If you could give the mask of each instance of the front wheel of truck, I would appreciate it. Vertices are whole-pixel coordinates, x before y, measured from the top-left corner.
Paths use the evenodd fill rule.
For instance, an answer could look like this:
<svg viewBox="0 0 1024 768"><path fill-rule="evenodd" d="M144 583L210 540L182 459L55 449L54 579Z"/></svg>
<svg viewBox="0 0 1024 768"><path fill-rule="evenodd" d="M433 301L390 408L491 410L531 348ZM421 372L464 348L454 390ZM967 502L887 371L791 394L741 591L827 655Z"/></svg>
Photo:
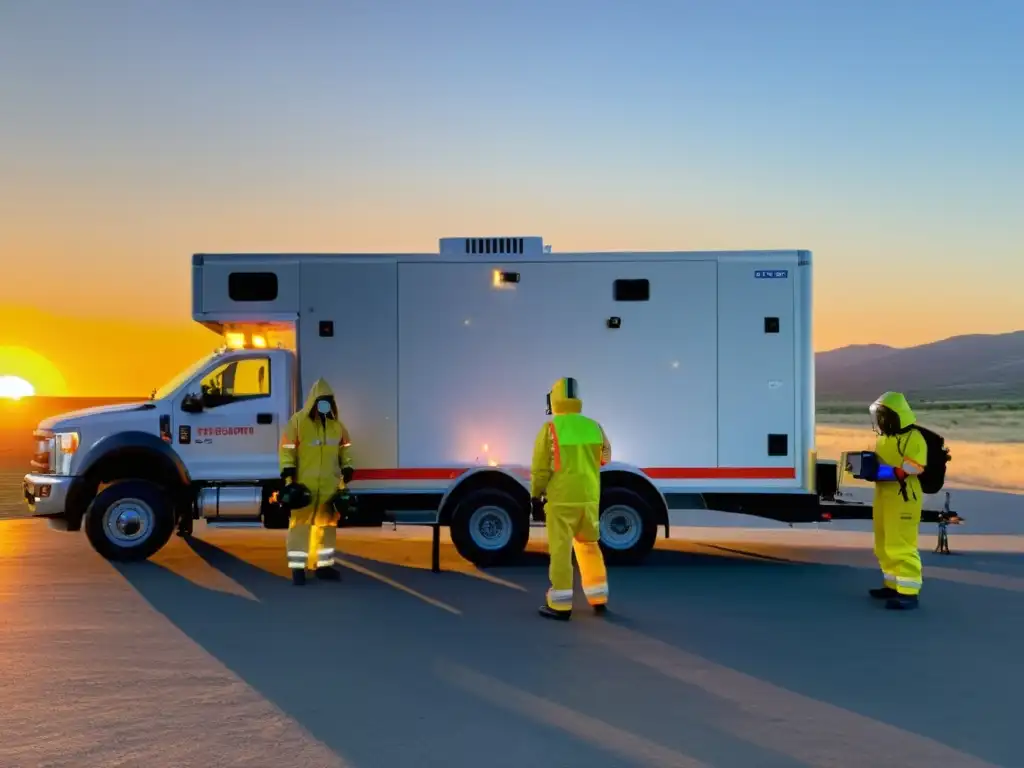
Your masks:
<svg viewBox="0 0 1024 768"><path fill-rule="evenodd" d="M86 510L83 528L93 548L106 559L113 561L136 561L148 559L166 544L174 532L175 524L173 503L161 487L146 480L120 480L106 487L96 495Z"/></svg>

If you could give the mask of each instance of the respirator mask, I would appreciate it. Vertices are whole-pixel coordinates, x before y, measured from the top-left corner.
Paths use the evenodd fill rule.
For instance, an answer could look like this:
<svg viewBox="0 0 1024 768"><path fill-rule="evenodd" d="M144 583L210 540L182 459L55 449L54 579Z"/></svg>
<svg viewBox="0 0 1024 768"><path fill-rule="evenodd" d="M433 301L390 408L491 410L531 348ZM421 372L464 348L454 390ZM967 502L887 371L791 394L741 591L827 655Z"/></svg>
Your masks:
<svg viewBox="0 0 1024 768"><path fill-rule="evenodd" d="M900 418L894 411L886 406L879 403L875 403L870 406L869 411L871 415L873 430L878 434L884 436L893 436L899 434L901 427Z"/></svg>

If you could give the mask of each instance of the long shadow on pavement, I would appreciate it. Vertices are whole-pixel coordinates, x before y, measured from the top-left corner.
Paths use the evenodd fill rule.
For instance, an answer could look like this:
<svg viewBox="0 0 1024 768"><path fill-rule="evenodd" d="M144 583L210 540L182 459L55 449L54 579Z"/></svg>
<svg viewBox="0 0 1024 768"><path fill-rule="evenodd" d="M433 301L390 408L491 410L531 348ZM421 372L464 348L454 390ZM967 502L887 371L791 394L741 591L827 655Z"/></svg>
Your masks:
<svg viewBox="0 0 1024 768"><path fill-rule="evenodd" d="M128 582L155 608L203 648L356 768L375 766L562 766L629 765L582 739L566 739L562 732L485 702L441 680L434 672L437 661L459 660L460 618L349 569L342 584L316 583L298 590L283 578L200 540L191 540L192 550L249 591L257 601L204 588L160 565L150 562L117 566Z"/></svg>
<svg viewBox="0 0 1024 768"><path fill-rule="evenodd" d="M631 638L658 641L787 689L885 721L1005 765L1015 764L1014 716L1003 701L976 701L994 689L999 700L1022 681L1016 666L1003 668L1024 621L992 616L982 640L956 617L979 617L995 606L991 591L957 584L929 584L926 607L913 615L885 612L862 596L875 575L856 569L660 550L642 567L610 569L614 616L606 623L585 613L569 625L546 623L534 615L546 587L546 568L530 566L489 571L526 589L519 591L460 574L431 572L350 557L346 559L458 609L457 615L349 569L343 583L293 588L285 578L198 539L191 541L194 552L252 593L258 602L205 589L152 562L120 567L125 578L157 609L205 649L355 766L508 765L563 766L636 764L623 755L648 743L679 751L648 764L680 764L683 753L715 766L790 766L804 764L776 743L758 745L729 726L735 708L702 685L684 684L659 670L658 663L624 652ZM983 658L939 672L948 660L943 648L978 650ZM628 735L609 745L610 722ZM950 731L945 712L956 712L961 725ZM546 707L561 707L571 714L551 714ZM630 733L644 743L627 748Z"/></svg>
<svg viewBox="0 0 1024 768"><path fill-rule="evenodd" d="M1021 621L1001 607L1005 599L1018 600L1016 595L932 579L927 585L923 610L907 614L890 612L866 597L866 589L877 584L875 571L843 566L805 564L767 553L748 552L739 545L703 545L724 555L710 556L701 552L655 551L641 568L612 568L610 573L616 626L678 647L808 698L804 712L814 701L833 704L873 720L877 728L844 716L832 719L870 738L887 722L907 732L903 756L962 764L960 756L938 752L910 735L919 734L943 745L1012 766L1017 752L1011 702L1023 677L1014 663L1015 643ZM546 586L546 569L501 568L488 571L526 587L528 595L495 596L476 592L459 600L470 612L502 623L529 624ZM592 686L580 685L564 693L561 700L585 709ZM937 712L961 712L964 704L982 693L982 698L967 717L937 716ZM973 630L990 615L995 620L985 636ZM439 576L419 572L420 589ZM971 660L961 658L958 648L970 648ZM929 706L921 706L921 691L927 691ZM528 669L517 680L531 679Z"/></svg>
<svg viewBox="0 0 1024 768"><path fill-rule="evenodd" d="M644 754L641 764L696 765L690 754L710 765L791 768L799 762L736 738L705 721L716 704L699 691L680 691L676 683L585 639L597 620L587 617L568 626L543 622L533 613L539 596L504 588L476 578L372 564L374 569L458 607L463 613L456 616L371 578L347 571L342 585L314 583L298 590L281 577L198 539L190 542L195 552L253 594L256 601L204 588L153 562L120 567L121 574L155 607L196 642L355 766L522 766L631 766ZM544 568L528 576L545 579Z"/></svg>
<svg viewBox="0 0 1024 768"><path fill-rule="evenodd" d="M763 562L754 567L741 567L734 560L729 567L678 570L659 566L612 571L611 590L625 615L643 615L643 633L776 685L930 738L1000 765L1021 765L1016 707L1024 682L1024 666L1019 663L1019 643L1024 631L1024 601L1021 594L935 579L926 578L920 610L906 613L887 611L865 594L880 578L875 571L843 566ZM944 565L950 560L939 557L935 562Z"/></svg>

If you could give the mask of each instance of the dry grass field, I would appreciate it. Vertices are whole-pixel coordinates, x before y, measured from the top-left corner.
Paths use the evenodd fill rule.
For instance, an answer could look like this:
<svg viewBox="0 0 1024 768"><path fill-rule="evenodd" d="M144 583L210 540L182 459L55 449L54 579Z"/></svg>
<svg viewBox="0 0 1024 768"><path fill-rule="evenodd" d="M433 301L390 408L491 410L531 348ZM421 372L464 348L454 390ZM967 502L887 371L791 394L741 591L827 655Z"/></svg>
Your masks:
<svg viewBox="0 0 1024 768"><path fill-rule="evenodd" d="M945 437L953 459L948 468L948 480L955 485L1002 491L1024 491L1024 404L950 403L929 405L915 409L920 423L937 431ZM819 457L837 459L842 451L870 449L874 440L866 408L862 406L822 406L817 414L817 447Z"/></svg>
<svg viewBox="0 0 1024 768"><path fill-rule="evenodd" d="M1024 443L1024 403L1013 402L999 403L932 403L914 408L920 423L939 432L949 440L964 441L978 443ZM866 405L860 404L827 404L819 406L817 414L817 427L849 427L870 429L870 423Z"/></svg>

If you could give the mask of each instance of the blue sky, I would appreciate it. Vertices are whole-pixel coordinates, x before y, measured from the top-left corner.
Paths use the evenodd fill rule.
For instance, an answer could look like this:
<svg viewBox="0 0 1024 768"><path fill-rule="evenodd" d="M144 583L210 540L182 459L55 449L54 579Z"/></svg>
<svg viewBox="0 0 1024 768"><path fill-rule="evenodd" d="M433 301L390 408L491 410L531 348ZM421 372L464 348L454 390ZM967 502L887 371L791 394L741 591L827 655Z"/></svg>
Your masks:
<svg viewBox="0 0 1024 768"><path fill-rule="evenodd" d="M879 277L894 274L956 304L957 322L932 331L914 325L911 337L1024 327L1024 247L1024 2L817 2L789 0L678 0L674 2L419 0L318 1L35 2L4 0L0 9L0 170L11 183L0 197L0 217L16 223L0 236L5 261L20 254L53 268L54 285L74 311L97 312L95 304L76 298L84 279L126 290L145 276L174 289L141 311L162 318L187 318L187 255L198 250L432 250L442 234L541 233L559 248L697 248L802 247L816 252L822 330L832 338L849 313L870 312L879 320L850 341L885 340L882 312L898 314ZM0 302L16 302L23 293L7 280Z"/></svg>

